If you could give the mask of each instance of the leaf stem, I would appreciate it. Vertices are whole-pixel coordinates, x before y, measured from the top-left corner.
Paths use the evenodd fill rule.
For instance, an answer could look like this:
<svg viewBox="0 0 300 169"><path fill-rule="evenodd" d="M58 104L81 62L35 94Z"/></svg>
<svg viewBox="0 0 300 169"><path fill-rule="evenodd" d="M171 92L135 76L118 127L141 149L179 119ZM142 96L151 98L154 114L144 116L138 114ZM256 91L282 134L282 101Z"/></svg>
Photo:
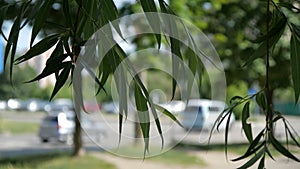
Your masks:
<svg viewBox="0 0 300 169"><path fill-rule="evenodd" d="M270 58L270 34L269 36L270 27L269 22L270 24L270 1L272 0L267 0L267 8L266 25L267 33L266 31L267 48L265 61L266 63L266 74L265 85L266 99L267 103L266 110L266 123L267 131L272 132L273 132L273 125L272 121L273 117L272 104L272 96L270 86L270 71L269 73L270 66L270 62L269 64Z"/></svg>

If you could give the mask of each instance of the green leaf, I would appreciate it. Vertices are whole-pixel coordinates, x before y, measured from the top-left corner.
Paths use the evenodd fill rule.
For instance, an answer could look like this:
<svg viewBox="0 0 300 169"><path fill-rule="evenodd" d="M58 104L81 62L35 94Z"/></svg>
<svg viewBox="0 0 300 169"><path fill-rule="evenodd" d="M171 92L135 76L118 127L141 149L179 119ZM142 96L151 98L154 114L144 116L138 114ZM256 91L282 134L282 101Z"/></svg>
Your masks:
<svg viewBox="0 0 300 169"><path fill-rule="evenodd" d="M56 44L60 36L60 34L56 34L49 36L43 39L37 43L37 44L30 48L30 49L27 53L20 57L15 60L16 64L19 64L30 59L35 56L39 55L43 53L52 47Z"/></svg>
<svg viewBox="0 0 300 169"><path fill-rule="evenodd" d="M178 120L171 112L164 108L156 104L155 105L154 104L155 108L165 115L167 116L175 122L180 126L183 127L183 126Z"/></svg>
<svg viewBox="0 0 300 169"><path fill-rule="evenodd" d="M258 164L258 169L265 169L265 156L263 156L260 161L259 166Z"/></svg>
<svg viewBox="0 0 300 169"><path fill-rule="evenodd" d="M69 62L69 64L65 66L61 73L59 75L55 84L53 91L49 100L51 101L53 98L61 88L66 82L68 78L73 65L71 65L73 64Z"/></svg>
<svg viewBox="0 0 300 169"><path fill-rule="evenodd" d="M36 18L35 16L35 20L32 30L32 32L30 45L31 47L35 39L42 27L46 20L48 15L49 15L50 10L54 1L55 0L47 0L46 2L45 0L43 4L37 13Z"/></svg>
<svg viewBox="0 0 300 169"><path fill-rule="evenodd" d="M4 57L4 66L8 60L9 52L11 52L10 57L10 79L12 79L12 77L13 65L16 52L18 39L19 37L19 33L21 28L21 24L25 11L25 10L30 3L30 1L26 3L23 3L19 12L13 24L10 32L5 50Z"/></svg>
<svg viewBox="0 0 300 169"><path fill-rule="evenodd" d="M4 65L6 65L9 56L9 52L11 51L10 58L10 78L12 78L12 74L13 62L14 60L17 47L17 43L19 35L21 20L19 17L17 17L11 29L11 31L9 35L7 44L5 49L4 60Z"/></svg>
<svg viewBox="0 0 300 169"><path fill-rule="evenodd" d="M256 154L255 154L253 158L252 158L243 165L237 169L243 169L248 168L252 166L254 164L263 156L265 152L264 149L262 149Z"/></svg>
<svg viewBox="0 0 300 169"><path fill-rule="evenodd" d="M46 65L46 66L40 74L33 79L25 83L29 83L34 81L39 80L52 74L57 72L71 64L72 66L72 62L71 61L68 61L64 62L56 64Z"/></svg>
<svg viewBox="0 0 300 169"><path fill-rule="evenodd" d="M234 103L234 101L235 103L237 99L238 102L244 99L243 97L239 96L235 96L230 99L230 104Z"/></svg>
<svg viewBox="0 0 300 169"><path fill-rule="evenodd" d="M85 62L83 59L79 58L78 60L88 73L98 85L105 93L107 93L104 87L104 84L100 82L96 75L95 74L92 70Z"/></svg>
<svg viewBox="0 0 300 169"><path fill-rule="evenodd" d="M70 46L68 41L69 37L70 36L66 35L62 37L63 44L64 48L65 49L67 53L71 53L71 51Z"/></svg>
<svg viewBox="0 0 300 169"><path fill-rule="evenodd" d="M71 54L64 54L63 42L60 40L57 44L55 48L48 59L47 60L46 65L51 64L55 64L60 63L64 60L69 56L71 56Z"/></svg>
<svg viewBox="0 0 300 169"><path fill-rule="evenodd" d="M69 0L63 0L63 10L66 22L68 27L71 28L72 28L72 24L73 26L72 22L72 18L70 14L70 8L69 10L70 5L69 4Z"/></svg>
<svg viewBox="0 0 300 169"><path fill-rule="evenodd" d="M283 17L279 14L277 14L281 16L279 17L275 17L275 22L274 20L270 26L271 26L271 27L269 31L269 32L268 36L271 37L275 36L284 30L287 22L287 18ZM267 39L267 35L263 35L265 36L258 37L254 42L262 42L266 40Z"/></svg>
<svg viewBox="0 0 300 169"><path fill-rule="evenodd" d="M146 14L146 17L151 27L155 33L155 36L158 44L158 48L160 48L161 44L161 37L160 33L161 31L160 24L160 20L159 15L155 14L157 11L157 9L154 0L140 0L140 2L144 12L152 12L154 13Z"/></svg>
<svg viewBox="0 0 300 169"><path fill-rule="evenodd" d="M300 160L296 157L288 150L277 140L275 138L273 135L274 134L269 134L270 141L274 148L283 155L287 157L288 158L293 159L295 161L300 162Z"/></svg>
<svg viewBox="0 0 300 169"><path fill-rule="evenodd" d="M266 99L265 94L263 91L257 94L255 100L256 98L256 102L259 106L261 108L264 110L266 110Z"/></svg>
<svg viewBox="0 0 300 169"><path fill-rule="evenodd" d="M262 130L256 137L250 145L247 150L245 154L239 157L232 160L233 161L238 161L244 159L257 152L261 147L265 145L265 141L259 144L259 142L264 134L264 130Z"/></svg>
<svg viewBox="0 0 300 169"><path fill-rule="evenodd" d="M297 103L299 99L300 91L300 39L297 38L293 32L290 40L291 52L291 68L293 84L294 89L295 93L295 103Z"/></svg>
<svg viewBox="0 0 300 169"><path fill-rule="evenodd" d="M269 146L265 146L265 150L270 158L275 161L275 160L270 151L268 147Z"/></svg>
<svg viewBox="0 0 300 169"><path fill-rule="evenodd" d="M182 65L182 57L180 49L180 44L179 40L178 40L174 38L170 37L171 46L172 60L172 75L173 79L172 84L172 99L174 98L176 90L177 83L176 79L180 79L177 77L179 77L181 70L181 69L185 68Z"/></svg>
<svg viewBox="0 0 300 169"><path fill-rule="evenodd" d="M269 49L267 49L267 40L264 40L260 45L246 61L242 66L243 67L247 66L253 62L255 60L259 58L261 58L265 56L267 52L267 50L269 50L273 48L277 43L278 41L281 37L284 31L283 27L280 32L276 34L273 35L275 36L270 37L269 45Z"/></svg>
<svg viewBox="0 0 300 169"><path fill-rule="evenodd" d="M288 132L288 133L292 139L295 144L299 147L300 147L300 145L297 139L295 138L300 138L299 136L293 127L294 126L292 126L285 120L283 120L285 127Z"/></svg>
<svg viewBox="0 0 300 169"><path fill-rule="evenodd" d="M156 109L155 104L152 103L150 99L149 102L152 114L155 120L156 126L161 138L162 144L162 150L164 146L164 140L161 126L160 122Z"/></svg>
<svg viewBox="0 0 300 169"><path fill-rule="evenodd" d="M134 91L135 97L136 106L138 113L137 111L140 126L142 131L145 144L145 154L148 150L149 146L149 139L150 123L150 119L148 110L147 101L142 92L139 86L135 82L135 93Z"/></svg>
<svg viewBox="0 0 300 169"><path fill-rule="evenodd" d="M291 23L292 29L292 31L297 38L300 39L300 26L294 25L296 24Z"/></svg>
<svg viewBox="0 0 300 169"><path fill-rule="evenodd" d="M292 3L288 2L280 2L276 4L280 5L278 6L284 7L292 11L297 11L298 14L300 11L300 9L294 6Z"/></svg>
<svg viewBox="0 0 300 169"><path fill-rule="evenodd" d="M242 127L245 134L247 138L250 143L253 141L252 128L250 123L249 125L247 121L250 116L250 113L249 108L250 102L247 102L244 106L242 113Z"/></svg>

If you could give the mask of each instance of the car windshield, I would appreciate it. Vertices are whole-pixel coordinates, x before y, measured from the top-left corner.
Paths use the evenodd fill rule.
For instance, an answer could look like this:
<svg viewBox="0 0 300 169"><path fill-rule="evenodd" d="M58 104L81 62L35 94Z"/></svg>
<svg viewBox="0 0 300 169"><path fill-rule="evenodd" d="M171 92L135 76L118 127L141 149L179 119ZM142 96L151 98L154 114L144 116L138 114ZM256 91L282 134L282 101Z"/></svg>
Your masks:
<svg viewBox="0 0 300 169"><path fill-rule="evenodd" d="M186 107L185 112L196 112L201 113L202 111L202 107L194 106L189 106L191 107Z"/></svg>
<svg viewBox="0 0 300 169"><path fill-rule="evenodd" d="M57 116L48 116L43 120L46 121L57 122L58 120Z"/></svg>

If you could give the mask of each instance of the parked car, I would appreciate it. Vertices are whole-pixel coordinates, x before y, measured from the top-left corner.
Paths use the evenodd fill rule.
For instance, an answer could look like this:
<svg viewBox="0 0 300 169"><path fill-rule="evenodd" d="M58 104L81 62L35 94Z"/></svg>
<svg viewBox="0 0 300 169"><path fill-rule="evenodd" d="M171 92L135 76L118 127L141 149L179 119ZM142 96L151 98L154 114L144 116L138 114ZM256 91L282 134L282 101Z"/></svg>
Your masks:
<svg viewBox="0 0 300 169"><path fill-rule="evenodd" d="M48 112L55 111L60 111L62 110L66 111L70 111L74 109L74 106L72 100L63 98L58 98L60 99L56 99L52 102L50 102L44 106L44 110Z"/></svg>
<svg viewBox="0 0 300 169"><path fill-rule="evenodd" d="M75 129L75 113L72 111L55 111L57 112L52 112L47 115L42 121L40 125L38 136L40 137L41 141L45 143L46 142L50 141L52 139L69 144L73 144L73 136ZM100 140L102 136L105 135L105 131L101 125L96 123L85 116L82 116L81 123L82 128L89 134L96 137L96 139Z"/></svg>
<svg viewBox="0 0 300 169"><path fill-rule="evenodd" d="M0 100L0 110L6 110L7 108L7 102L3 100Z"/></svg>
<svg viewBox="0 0 300 169"><path fill-rule="evenodd" d="M185 109L182 113L182 124L186 130L211 130L214 124L222 112L226 107L225 103L221 101L211 100L197 99L199 100L189 100L189 101ZM224 120L219 127L220 130L225 130L227 120ZM232 115L229 123L230 127L235 121L235 117L233 113Z"/></svg>
<svg viewBox="0 0 300 169"><path fill-rule="evenodd" d="M45 106L50 103L48 102L50 101L47 101L39 99L29 99L24 102L27 112L28 111L33 112L40 111L44 111Z"/></svg>
<svg viewBox="0 0 300 169"><path fill-rule="evenodd" d="M26 110L26 107L24 103L21 99L12 98L8 100L7 103L7 108L11 110Z"/></svg>

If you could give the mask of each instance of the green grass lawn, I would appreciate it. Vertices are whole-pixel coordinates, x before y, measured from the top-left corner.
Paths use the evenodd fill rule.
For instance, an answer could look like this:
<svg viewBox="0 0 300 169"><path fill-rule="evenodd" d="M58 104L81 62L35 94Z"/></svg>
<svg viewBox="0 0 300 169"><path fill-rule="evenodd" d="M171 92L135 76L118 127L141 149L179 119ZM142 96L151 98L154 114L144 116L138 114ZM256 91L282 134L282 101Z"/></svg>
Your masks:
<svg viewBox="0 0 300 169"><path fill-rule="evenodd" d="M199 168L202 166L206 166L205 162L201 159L193 155L189 154L186 151L173 149L171 150L166 152L161 155L150 158L150 160L157 161L169 164L178 164L186 166L199 166Z"/></svg>
<svg viewBox="0 0 300 169"><path fill-rule="evenodd" d="M91 169L113 169L117 168L114 165L102 160L92 156L88 155L84 156L85 157L73 158L69 156L71 155L65 154L49 154L47 155L41 155L22 157L6 159L0 159L0 169L84 169L82 168Z"/></svg>
<svg viewBox="0 0 300 169"><path fill-rule="evenodd" d="M38 123L28 122L13 121L5 119L0 119L0 133L3 133L8 132L12 134L32 133L37 133L38 131L39 125Z"/></svg>
<svg viewBox="0 0 300 169"><path fill-rule="evenodd" d="M190 154L183 150L174 148L168 151L164 152L158 147L153 147L149 149L149 153L146 154L146 159L144 160L158 162L176 165L191 166L204 166L206 165L204 161L195 156ZM130 157L136 157L143 158L144 154L144 147L142 146L126 146L124 147L120 147L116 153L121 154L121 156Z"/></svg>

